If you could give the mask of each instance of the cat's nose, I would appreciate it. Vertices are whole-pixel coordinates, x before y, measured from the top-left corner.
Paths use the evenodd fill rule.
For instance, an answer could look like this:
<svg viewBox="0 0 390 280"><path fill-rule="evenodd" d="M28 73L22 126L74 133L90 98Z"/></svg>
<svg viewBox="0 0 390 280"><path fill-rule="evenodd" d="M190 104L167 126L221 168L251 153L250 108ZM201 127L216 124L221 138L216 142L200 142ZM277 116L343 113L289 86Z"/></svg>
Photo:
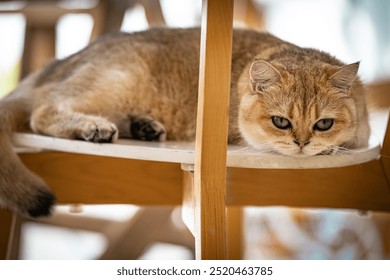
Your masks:
<svg viewBox="0 0 390 280"><path fill-rule="evenodd" d="M301 141L293 140L294 143L298 145L298 146L302 148L310 143L310 142L309 140L305 141Z"/></svg>

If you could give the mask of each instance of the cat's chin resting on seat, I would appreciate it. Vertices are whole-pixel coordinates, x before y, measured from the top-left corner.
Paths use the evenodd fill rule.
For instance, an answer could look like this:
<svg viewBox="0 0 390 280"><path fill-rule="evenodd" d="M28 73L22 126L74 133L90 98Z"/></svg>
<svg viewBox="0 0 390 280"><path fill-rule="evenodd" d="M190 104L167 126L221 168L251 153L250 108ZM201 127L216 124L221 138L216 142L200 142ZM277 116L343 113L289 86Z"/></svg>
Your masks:
<svg viewBox="0 0 390 280"><path fill-rule="evenodd" d="M151 141L176 140L193 140L195 136L200 34L199 28L187 29L156 29L130 34L121 33L106 35L79 52L61 60L56 60L23 80L15 90L0 102L0 153L3 157L0 166L0 204L15 212L28 217L48 216L56 199L44 181L26 168L13 151L9 138L10 134L26 124L36 133L58 137L96 142L111 142L120 137ZM230 108L229 121L229 143L240 143L290 156L305 156L327 154L367 146L369 130L364 87L357 76L359 63L345 64L328 54L314 49L301 48L268 34L247 30L234 30L233 39Z"/></svg>

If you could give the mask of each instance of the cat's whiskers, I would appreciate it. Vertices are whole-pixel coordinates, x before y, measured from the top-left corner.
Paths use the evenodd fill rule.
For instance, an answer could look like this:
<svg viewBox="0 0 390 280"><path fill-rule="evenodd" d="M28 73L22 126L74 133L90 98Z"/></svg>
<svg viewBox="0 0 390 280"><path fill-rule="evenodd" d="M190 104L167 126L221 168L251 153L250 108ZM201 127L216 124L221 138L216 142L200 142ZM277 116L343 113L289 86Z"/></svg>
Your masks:
<svg viewBox="0 0 390 280"><path fill-rule="evenodd" d="M359 165L356 161L354 157L352 151L354 150L339 146L334 147L332 148L336 151L332 155L327 158L335 163L337 163L336 160L337 157L342 157L347 158L351 161L357 165Z"/></svg>
<svg viewBox="0 0 390 280"><path fill-rule="evenodd" d="M259 150L260 149L253 148L255 147L247 146L246 147L242 147L235 149L235 151L246 152L255 152Z"/></svg>
<svg viewBox="0 0 390 280"><path fill-rule="evenodd" d="M257 147L253 147L256 151L265 152L263 153L277 154L281 154L275 150L275 143L270 141L266 141L268 142L262 142L255 146Z"/></svg>
<svg viewBox="0 0 390 280"><path fill-rule="evenodd" d="M354 163L358 164L355 159L355 156L354 158L352 151L354 150L343 147L339 147L339 151L338 149L337 155L340 155L349 159L353 162L356 162Z"/></svg>
<svg viewBox="0 0 390 280"><path fill-rule="evenodd" d="M267 154L281 155L282 154L275 149L275 144L281 144L287 147L291 147L294 145L290 145L286 142L282 141L274 142L268 141L257 145L256 147L250 146L242 146L234 150L240 152L245 152L249 153L254 152L254 153L259 152ZM313 156L326 156L328 161L332 161L335 165L339 162L337 157L345 157L354 162L354 158L352 152L353 150L340 146L333 146ZM295 156L301 156L299 155L292 155ZM316 145L319 146L324 146L322 145Z"/></svg>

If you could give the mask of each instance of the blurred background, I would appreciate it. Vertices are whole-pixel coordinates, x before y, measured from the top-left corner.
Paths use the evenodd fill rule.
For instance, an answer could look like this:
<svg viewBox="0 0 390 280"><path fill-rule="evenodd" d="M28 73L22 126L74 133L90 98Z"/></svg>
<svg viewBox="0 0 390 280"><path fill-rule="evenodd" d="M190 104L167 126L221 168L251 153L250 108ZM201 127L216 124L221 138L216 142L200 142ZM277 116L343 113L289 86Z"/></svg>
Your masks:
<svg viewBox="0 0 390 280"><path fill-rule="evenodd" d="M11 91L21 78L48 61L47 55L63 58L81 49L102 33L120 30L128 32L144 30L152 26L186 27L199 26L202 0L179 0L99 1L88 0L80 1L66 0L60 1L36 0L32 1L0 1L0 97ZM281 38L303 47L313 47L330 53L348 64L361 60L360 76L366 84L390 81L390 0L235 0L235 26L268 31ZM302 210L277 207L263 208L248 207L245 212L245 259L390 259L390 222L387 214L362 215L354 211L316 210ZM22 226L21 243L19 259L98 259L107 247L107 237L96 231L61 226L54 218L53 222L45 223L24 222ZM97 221L112 221L117 225L128 223L139 212L139 207L126 205L104 206L84 206L78 209L63 205L57 208L58 222L64 217L84 217ZM185 242L179 242L182 246L158 242L147 247L139 257L145 259L192 259L193 255L190 238ZM173 212L172 218L181 227L179 219Z"/></svg>

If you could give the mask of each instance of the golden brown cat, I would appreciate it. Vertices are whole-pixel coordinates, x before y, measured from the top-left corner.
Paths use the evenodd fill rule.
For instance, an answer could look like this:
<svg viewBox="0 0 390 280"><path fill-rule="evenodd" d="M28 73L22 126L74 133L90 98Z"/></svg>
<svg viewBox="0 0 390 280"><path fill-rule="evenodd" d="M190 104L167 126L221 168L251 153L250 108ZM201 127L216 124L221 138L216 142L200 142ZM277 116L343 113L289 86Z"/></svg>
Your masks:
<svg viewBox="0 0 390 280"><path fill-rule="evenodd" d="M143 140L194 140L195 131L200 33L198 29L154 29L132 34L113 34L104 37L83 50L63 60L57 60L27 78L9 95L0 102L0 204L22 215L35 217L48 215L55 199L49 188L44 181L26 169L13 151L8 135L13 131L28 128L37 133L58 137L96 142L112 142L120 136ZM306 156L337 153L339 149L355 148L367 145L369 133L363 85L356 79L359 63L346 65L326 53L311 49L304 49L283 41L269 34L246 30L234 30L233 41L229 143L246 143L253 147L291 156Z"/></svg>

